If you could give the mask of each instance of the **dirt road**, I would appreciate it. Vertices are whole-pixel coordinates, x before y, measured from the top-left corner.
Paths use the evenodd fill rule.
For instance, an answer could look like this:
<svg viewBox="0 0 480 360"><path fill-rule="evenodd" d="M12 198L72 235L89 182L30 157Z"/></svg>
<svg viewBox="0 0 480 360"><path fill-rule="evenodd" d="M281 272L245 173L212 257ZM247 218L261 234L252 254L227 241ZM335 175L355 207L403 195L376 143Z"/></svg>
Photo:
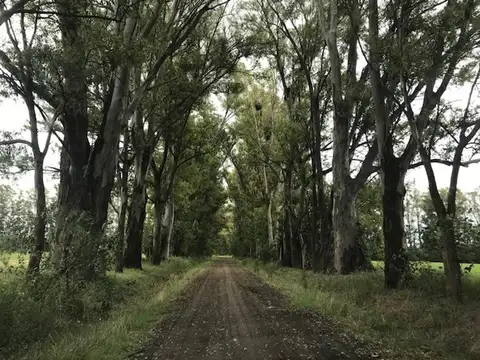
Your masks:
<svg viewBox="0 0 480 360"><path fill-rule="evenodd" d="M189 286L182 296L176 300L174 309L154 332L151 340L146 347L130 358L137 359L176 359L180 360L201 359L215 360L240 359L252 360L257 359L318 359L325 360L348 359L360 360L373 358L370 351L357 346L350 340L336 333L317 316L306 312L294 311L288 305L284 297L251 273L238 266L231 260L222 260L216 262Z"/></svg>

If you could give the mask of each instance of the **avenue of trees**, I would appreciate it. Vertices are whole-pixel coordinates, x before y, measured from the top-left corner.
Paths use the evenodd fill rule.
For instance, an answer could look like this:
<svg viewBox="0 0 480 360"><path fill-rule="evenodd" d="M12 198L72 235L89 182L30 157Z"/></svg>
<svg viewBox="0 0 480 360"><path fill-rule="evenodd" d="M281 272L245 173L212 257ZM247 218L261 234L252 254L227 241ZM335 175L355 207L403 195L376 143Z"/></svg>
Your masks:
<svg viewBox="0 0 480 360"><path fill-rule="evenodd" d="M155 266L167 260L169 255L202 256L218 253L281 261L282 265L343 274L372 269L371 259L383 259L386 288L403 287L409 270L408 259L443 261L448 291L459 302L462 298L462 262L480 261L480 198L478 192L462 193L457 186L462 168L477 162L480 149L478 96L480 31L480 7L477 1L395 0L379 1L219 0L14 0L0 2L0 24L4 40L0 48L0 78L3 97L16 97L26 108L25 132L0 132L0 170L5 177L30 171L36 192L19 196L6 186L0 189L1 210L0 243L4 249L29 252L28 279L48 268L60 277L93 281L112 269L122 273L124 268L142 269L143 256ZM429 193L407 192L405 178L409 168L424 168L429 184ZM452 169L448 189L439 188L432 165L439 163ZM57 150L60 160L58 169L45 165L46 154ZM48 171L58 183L55 192L47 195L45 175ZM448 95L460 89L466 93L463 103L450 101Z"/></svg>

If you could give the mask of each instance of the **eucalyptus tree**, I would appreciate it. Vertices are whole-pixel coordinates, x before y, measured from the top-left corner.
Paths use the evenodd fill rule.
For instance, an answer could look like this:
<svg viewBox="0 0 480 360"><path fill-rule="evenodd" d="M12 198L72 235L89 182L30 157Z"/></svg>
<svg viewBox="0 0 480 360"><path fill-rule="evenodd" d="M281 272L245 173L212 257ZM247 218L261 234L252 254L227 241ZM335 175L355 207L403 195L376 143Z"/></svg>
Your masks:
<svg viewBox="0 0 480 360"><path fill-rule="evenodd" d="M420 156L428 179L430 195L438 218L442 241L442 254L449 292L459 301L462 297L461 282L461 270L459 265L455 224L456 210L456 203L458 188L458 179L461 166L480 161L480 159L471 159L480 152L478 133L480 129L480 119L478 119L478 106L474 107L472 103L473 98L478 96L476 89L480 74L480 66L473 78L467 103L464 109L458 108L449 109L439 104L431 126L431 134L425 133L423 137L418 130L411 105L407 101L407 115L409 119L414 139L418 147ZM445 144L447 151L440 155L446 161L451 161L452 168L446 203L444 202L437 185L437 180L432 165L432 156L441 144L435 144L432 140L438 133L453 142L454 146ZM468 155L470 159L465 161L464 151L470 144L475 145L470 150ZM478 58L473 57L474 63L478 66ZM471 64L466 64L471 68Z"/></svg>
<svg viewBox="0 0 480 360"><path fill-rule="evenodd" d="M44 76L42 61L45 57L45 40L48 30L41 22L38 14L29 15L24 13L25 6L15 5L19 14L13 14L4 22L5 30L8 40L8 46L1 50L2 66L0 77L4 84L7 94L21 97L26 105L28 116L27 128L29 132L28 140L23 138L21 133L17 135L3 131L0 145L8 148L1 151L9 154L10 160L16 158L15 165L20 166L22 171L33 170L36 196L35 207L34 242L31 249L27 272L29 274L38 273L43 252L45 247L47 208L46 193L44 179L44 162L50 145L55 123L59 114L59 109L53 109L51 118L48 114L48 105L35 95L34 82ZM18 156L23 153L17 146L26 146L32 154L32 158L28 159ZM39 135L44 127L47 133L43 145ZM23 160L28 160L23 164L19 163Z"/></svg>
<svg viewBox="0 0 480 360"><path fill-rule="evenodd" d="M238 79L243 85L244 90L227 99L227 105L236 119L229 130L237 143L230 153L230 158L238 176L251 179L251 189L247 190L248 185L244 184L241 190L254 192L259 199L263 209L266 233L265 242L261 237L256 240L256 255L260 256L261 252L270 253L278 246L275 242L276 236L276 219L278 215L276 203L280 180L280 168L274 151L278 150L276 124L284 115L280 100L275 90L275 78L266 74L266 81L257 81L250 75L245 75Z"/></svg>
<svg viewBox="0 0 480 360"><path fill-rule="evenodd" d="M195 255L199 256L210 255L217 247L220 232L224 225L222 216L222 209L226 199L226 189L222 186L223 175L225 171L223 166L227 155L224 151L230 141L229 137L224 128L224 118L215 112L211 104L207 102L198 107L197 111L192 114L192 119L187 124L183 138L184 149L180 155L184 162L178 168L171 200L175 199L175 211L174 238L170 240L173 253L177 255ZM162 243L167 240L168 228L164 228L165 235Z"/></svg>
<svg viewBox="0 0 480 360"><path fill-rule="evenodd" d="M90 277L94 274L101 232L105 222L116 171L118 145L122 128L132 117L155 81L166 61L176 53L207 13L219 6L225 6L225 2L212 0L194 1L163 1L151 2L119 1L113 10L111 6L103 7L89 1L57 0L54 5L57 12L61 36L60 43L63 57L60 65L62 91L59 97L63 104L62 122L65 133L60 195L56 251L58 267L62 267L66 256L77 253L83 255L69 258L83 264L77 266L84 277ZM89 94L93 59L102 61L108 80L101 84L103 101L97 101L98 114L95 114L89 101ZM146 65L139 86L131 86L132 70L141 62L135 56L148 48L157 55ZM72 232L74 228L88 231L90 235L84 244L76 243ZM90 144L88 137L89 128L94 121L94 115L98 115L99 126L94 143ZM163 28L163 36L153 38L157 27ZM99 35L105 39L113 39L98 44Z"/></svg>
<svg viewBox="0 0 480 360"><path fill-rule="evenodd" d="M323 2L317 0L318 23L327 48L330 68L329 75L333 106L333 157L332 161L333 175L333 227L335 247L335 269L341 273L348 273L354 270L369 267L361 246L357 241L357 223L355 211L355 200L361 188L375 169L373 163L377 153L377 146L368 146L368 150L355 177L351 178L352 171L351 167L352 159L362 141L370 142L369 134L372 127L371 116L369 105L371 97L366 87L368 78L369 67L365 65L358 78L358 43L360 36L360 30L363 24L361 2L354 0L342 7L335 1L330 1L328 16L326 15ZM346 69L341 65L346 61Z"/></svg>
<svg viewBox="0 0 480 360"><path fill-rule="evenodd" d="M479 44L478 11L478 3L470 0L463 1L435 2L426 1L414 2L404 2L388 1L379 6L376 0L370 0L368 13L369 21L369 43L370 51L368 59L371 69L370 73L374 101L380 164L383 186L385 262L385 286L393 289L400 285L406 270L406 261L404 235L404 215L403 202L405 194L404 180L406 172L417 152L419 141L433 122L430 118L455 77L457 66L475 50ZM408 122L412 131L409 135L400 130L408 129ZM421 103L418 110L413 108L413 101Z"/></svg>
<svg viewBox="0 0 480 360"><path fill-rule="evenodd" d="M254 0L247 3L248 14L245 20L253 33L261 44L262 56L270 60L271 66L275 66L279 78L289 116L293 121L298 121L298 116L306 116L305 123L309 123L310 137L308 152L311 158L313 179L311 183L313 204L311 238L309 249L312 257L312 265L315 270L331 268L331 219L329 215L331 206L324 184L325 166L322 156L322 151L325 145L328 117L328 110L330 106L330 94L326 85L326 78L328 74L328 66L326 66L325 47L320 36L311 2L303 3L290 1L286 2L276 2L268 0ZM288 186L292 166L291 161L285 168L285 182ZM300 115L298 111L304 103L308 104L307 114ZM285 218L290 221L292 217L290 212L285 214ZM286 238L289 239L288 232Z"/></svg>
<svg viewBox="0 0 480 360"><path fill-rule="evenodd" d="M141 267L141 248L143 223L145 214L146 197L145 180L150 166L154 175L155 201L156 220L152 261L157 264L162 258L166 260L166 250L161 251L159 247L161 227L164 212L171 196L174 177L178 164L175 153L171 148L173 143L183 137L183 129L196 105L225 77L234 70L237 62L244 54L244 40L236 34L229 34L221 28L224 20L224 10L214 13L195 29L179 50L176 57L169 59L160 73L159 81L155 82L151 94L151 98L147 95L148 108L144 108L150 119L147 134L142 133L144 125L139 122L134 135L137 163L143 167L136 167L135 178L135 186L130 207L127 231L127 246L125 252L125 265L129 267ZM153 156L154 151L160 139L163 139L163 160L160 160L160 167L156 166ZM169 173L169 182L165 181L164 175L165 165L169 156L173 154L173 163ZM166 188L166 194L162 186L166 183L172 184ZM164 254L159 256L159 251Z"/></svg>
<svg viewBox="0 0 480 360"><path fill-rule="evenodd" d="M334 264L338 272L347 273L356 269L368 267L362 248L357 242L356 229L355 199L362 186L374 170L373 163L377 150L375 146L370 146L372 125L369 103L370 97L367 87L368 67L364 68L357 81L357 41L361 24L359 4L355 2L347 5L341 15L340 23L334 4L333 11L331 27L325 25L326 20L323 5L319 8L317 2L276 2L268 0L253 1L251 11L259 13L256 18L252 16L257 28L262 29L266 44L272 43L266 55L271 57L278 70L285 95L286 104L291 115L297 97L302 95L301 87L306 86L305 94L310 104L311 146L313 181L313 252L314 268L326 270ZM325 191L324 176L330 169L324 169L322 155L326 149L325 143L333 143L334 155L332 160L334 177L333 193L329 197ZM343 48L347 49L347 69L342 69ZM335 243L335 258L331 256L332 248L332 229ZM333 135L329 131L329 123L333 110ZM345 70L347 80L342 87L340 82ZM320 225L320 242L317 241L317 229ZM360 156L366 144L366 155ZM357 168L352 168L357 160L360 164ZM357 172L355 178L350 177L353 171ZM292 70L286 67L291 62ZM341 37L336 36L341 29Z"/></svg>

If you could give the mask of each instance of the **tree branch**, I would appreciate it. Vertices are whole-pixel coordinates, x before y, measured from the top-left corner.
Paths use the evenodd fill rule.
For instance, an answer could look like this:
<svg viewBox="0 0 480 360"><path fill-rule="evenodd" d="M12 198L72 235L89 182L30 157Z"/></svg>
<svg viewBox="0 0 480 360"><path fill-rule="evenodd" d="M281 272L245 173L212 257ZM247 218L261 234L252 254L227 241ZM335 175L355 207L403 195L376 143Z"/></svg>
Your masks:
<svg viewBox="0 0 480 360"><path fill-rule="evenodd" d="M11 139L13 140L8 140L0 141L0 146L5 145L16 145L20 144L30 146L28 147L32 147L32 143L26 140L22 139Z"/></svg>
<svg viewBox="0 0 480 360"><path fill-rule="evenodd" d="M432 159L431 158L430 163L435 163L442 164L448 166L453 166L454 162L453 161L438 159ZM460 163L460 166L467 167L470 165L480 163L480 158L476 159L474 159ZM423 161L415 163L411 164L410 163L409 169L413 169L424 165Z"/></svg>

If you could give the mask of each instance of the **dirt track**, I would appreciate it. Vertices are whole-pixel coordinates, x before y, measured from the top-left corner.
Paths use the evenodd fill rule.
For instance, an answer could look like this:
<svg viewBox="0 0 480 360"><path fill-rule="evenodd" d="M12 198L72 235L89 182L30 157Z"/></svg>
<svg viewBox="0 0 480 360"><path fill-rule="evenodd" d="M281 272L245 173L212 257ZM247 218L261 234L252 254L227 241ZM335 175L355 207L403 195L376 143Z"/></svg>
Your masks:
<svg viewBox="0 0 480 360"><path fill-rule="evenodd" d="M216 262L189 286L187 290L177 299L173 310L154 332L151 340L146 347L130 358L137 359L174 359L178 360L203 359L221 360L225 359L319 359L323 360L352 359L360 360L378 358L368 350L357 346L344 336L337 334L317 316L306 312L294 311L288 306L284 297L251 273L237 266L230 260L222 260Z"/></svg>

